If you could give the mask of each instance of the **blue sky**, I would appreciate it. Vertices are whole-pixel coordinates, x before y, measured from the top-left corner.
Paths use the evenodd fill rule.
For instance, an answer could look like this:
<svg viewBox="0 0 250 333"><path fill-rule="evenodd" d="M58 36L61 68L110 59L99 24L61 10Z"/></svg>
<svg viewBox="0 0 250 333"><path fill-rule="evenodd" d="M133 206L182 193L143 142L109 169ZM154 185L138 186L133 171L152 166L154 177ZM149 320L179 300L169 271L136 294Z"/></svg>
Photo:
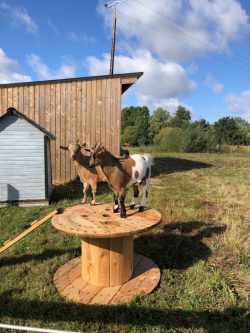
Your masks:
<svg viewBox="0 0 250 333"><path fill-rule="evenodd" d="M223 116L240 116L250 121L250 0L125 0L118 5L116 54L114 73L144 72L143 76L123 97L123 106L132 105L147 105L151 112L160 106L174 112L180 103L190 109L194 119L204 118L212 123ZM8 0L0 0L0 82L4 83L72 77L109 74L109 66L113 9L105 9L106 0Z"/></svg>

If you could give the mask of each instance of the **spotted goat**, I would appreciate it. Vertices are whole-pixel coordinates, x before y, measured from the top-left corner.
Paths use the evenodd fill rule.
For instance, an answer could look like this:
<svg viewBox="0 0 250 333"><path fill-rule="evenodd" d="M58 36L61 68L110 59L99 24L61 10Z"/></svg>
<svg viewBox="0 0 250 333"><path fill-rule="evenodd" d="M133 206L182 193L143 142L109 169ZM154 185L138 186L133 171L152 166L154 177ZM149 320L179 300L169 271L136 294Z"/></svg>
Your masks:
<svg viewBox="0 0 250 333"><path fill-rule="evenodd" d="M139 194L139 186L142 186L142 199L141 204L139 207L139 211L143 211L147 204L147 189L150 183L151 167L153 164L153 157L149 154L133 154L122 158L116 157L101 145L101 143L97 143L91 150L85 149L90 152L90 156L89 163L90 167L96 167L100 166L110 186L114 193L114 213L118 212L119 208L118 200L120 203L120 215L122 218L126 218L125 198L127 188L133 187L134 192L134 196L130 205L130 208L134 208L137 202Z"/></svg>
<svg viewBox="0 0 250 333"><path fill-rule="evenodd" d="M91 186L92 192L92 196L91 205L95 205L96 199L97 181L106 181L106 178L102 171L101 167L99 166L92 168L90 167L89 162L90 158L82 153L80 150L86 146L86 144L80 144L78 139L75 144L70 144L67 146L60 146L60 149L69 151L71 159L75 162L77 172L81 181L83 184L83 198L82 203L85 204L87 199L87 191L90 185Z"/></svg>

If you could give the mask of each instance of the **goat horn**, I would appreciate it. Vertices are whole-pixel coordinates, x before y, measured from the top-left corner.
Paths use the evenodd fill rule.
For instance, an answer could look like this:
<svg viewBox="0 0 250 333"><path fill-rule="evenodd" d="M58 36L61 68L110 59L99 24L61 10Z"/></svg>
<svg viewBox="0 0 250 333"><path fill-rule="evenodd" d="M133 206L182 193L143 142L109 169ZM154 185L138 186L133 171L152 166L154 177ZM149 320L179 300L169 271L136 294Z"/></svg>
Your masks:
<svg viewBox="0 0 250 333"><path fill-rule="evenodd" d="M60 149L64 150L68 150L68 147L66 146L61 146L60 144Z"/></svg>
<svg viewBox="0 0 250 333"><path fill-rule="evenodd" d="M97 146L97 141L94 146L93 145L92 149L95 150Z"/></svg>
<svg viewBox="0 0 250 333"><path fill-rule="evenodd" d="M102 145L102 143L98 143L97 146L97 148L100 148Z"/></svg>

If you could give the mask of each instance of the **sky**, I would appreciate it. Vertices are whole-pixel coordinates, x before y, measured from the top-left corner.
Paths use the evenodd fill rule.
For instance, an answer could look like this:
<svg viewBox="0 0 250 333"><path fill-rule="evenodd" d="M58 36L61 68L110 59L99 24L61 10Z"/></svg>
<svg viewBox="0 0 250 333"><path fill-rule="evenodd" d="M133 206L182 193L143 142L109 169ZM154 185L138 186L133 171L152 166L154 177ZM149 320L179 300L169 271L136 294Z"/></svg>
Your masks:
<svg viewBox="0 0 250 333"><path fill-rule="evenodd" d="M204 119L212 123L223 117L242 117L250 122L250 0L124 0L117 3L117 28L114 73L144 72L143 76L123 95L122 106L148 106L151 113L160 106L173 113L180 104L191 110L193 120ZM105 8L105 0L0 0L0 83L8 83L103 75L109 74L109 70L113 16L113 8Z"/></svg>

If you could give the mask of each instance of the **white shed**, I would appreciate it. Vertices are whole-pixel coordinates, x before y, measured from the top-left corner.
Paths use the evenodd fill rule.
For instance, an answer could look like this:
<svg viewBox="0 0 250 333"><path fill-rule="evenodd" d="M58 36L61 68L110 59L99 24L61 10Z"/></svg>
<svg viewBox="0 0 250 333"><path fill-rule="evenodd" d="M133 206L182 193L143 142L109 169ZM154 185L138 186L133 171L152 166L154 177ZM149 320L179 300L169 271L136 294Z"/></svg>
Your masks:
<svg viewBox="0 0 250 333"><path fill-rule="evenodd" d="M6 205L10 203L16 203L24 205L47 204L52 191L52 182L50 152L50 139L55 139L55 136L50 133L23 114L13 108L9 108L5 114L0 119L0 205Z"/></svg>

